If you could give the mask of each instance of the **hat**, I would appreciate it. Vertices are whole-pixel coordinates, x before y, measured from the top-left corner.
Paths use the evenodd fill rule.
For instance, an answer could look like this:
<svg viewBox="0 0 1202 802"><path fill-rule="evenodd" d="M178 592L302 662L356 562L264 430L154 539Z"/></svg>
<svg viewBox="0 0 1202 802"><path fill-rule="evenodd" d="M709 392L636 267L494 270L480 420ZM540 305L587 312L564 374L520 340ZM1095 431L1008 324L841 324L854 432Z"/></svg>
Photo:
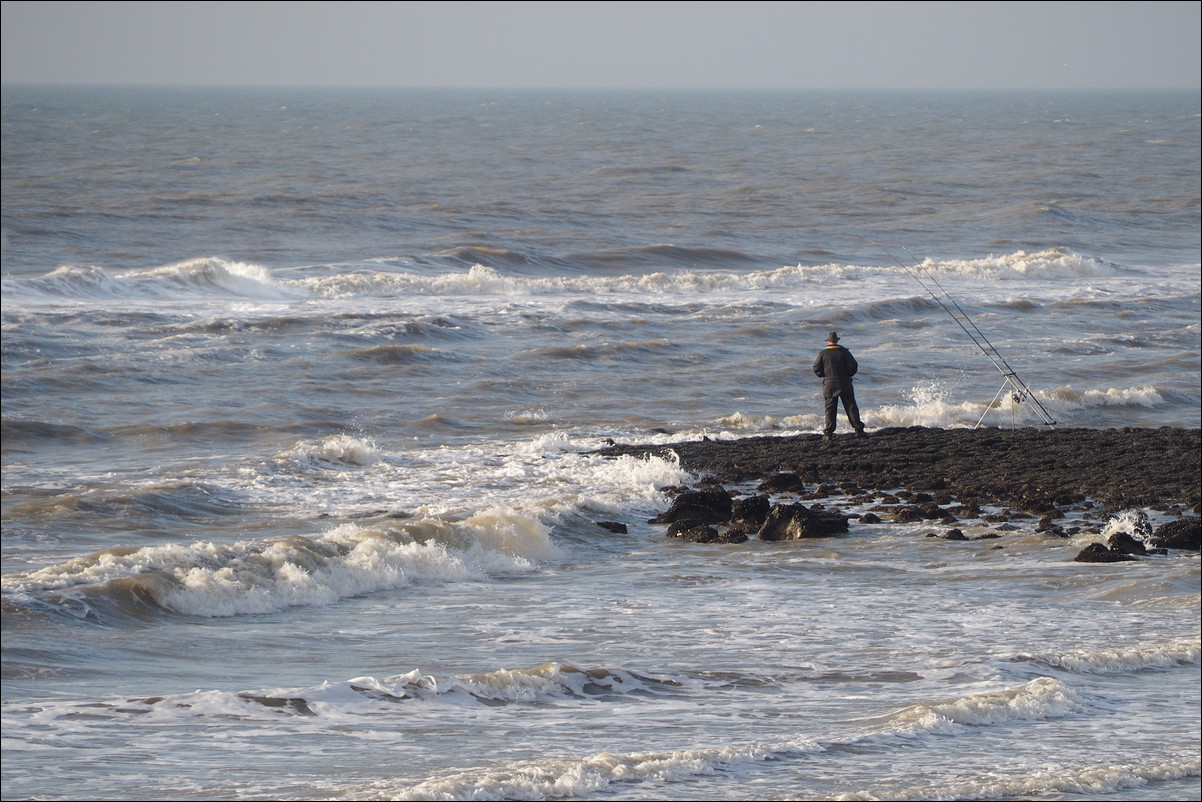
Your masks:
<svg viewBox="0 0 1202 802"><path fill-rule="evenodd" d="M828 342L834 343L838 342L839 338L836 331L833 330L829 332L827 339Z"/></svg>

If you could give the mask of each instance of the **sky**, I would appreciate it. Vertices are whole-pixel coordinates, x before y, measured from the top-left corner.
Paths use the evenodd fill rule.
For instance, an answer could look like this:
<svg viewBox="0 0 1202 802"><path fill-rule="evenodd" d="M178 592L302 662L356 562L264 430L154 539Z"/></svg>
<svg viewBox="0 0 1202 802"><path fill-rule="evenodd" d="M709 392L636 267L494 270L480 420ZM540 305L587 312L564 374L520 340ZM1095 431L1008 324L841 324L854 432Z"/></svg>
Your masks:
<svg viewBox="0 0 1202 802"><path fill-rule="evenodd" d="M28 2L4 0L0 27L2 83L533 88L915 89L1060 89L1199 88L1201 71L1202 2L586 2Z"/></svg>

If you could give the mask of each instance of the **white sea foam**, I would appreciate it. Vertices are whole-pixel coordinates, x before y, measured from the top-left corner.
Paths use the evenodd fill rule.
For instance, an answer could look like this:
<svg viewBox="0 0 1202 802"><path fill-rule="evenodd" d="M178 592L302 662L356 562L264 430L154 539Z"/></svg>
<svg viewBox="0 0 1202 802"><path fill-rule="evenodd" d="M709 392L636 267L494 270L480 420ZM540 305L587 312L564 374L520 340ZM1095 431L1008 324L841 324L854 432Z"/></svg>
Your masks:
<svg viewBox="0 0 1202 802"><path fill-rule="evenodd" d="M1045 397L1049 405L1066 412L1073 410L1101 407L1154 407L1164 404L1164 399L1156 388L1148 385L1139 385L1128 388L1118 388L1112 387L1105 390L1076 390L1070 386L1066 385L1049 390Z"/></svg>
<svg viewBox="0 0 1202 802"><path fill-rule="evenodd" d="M1120 758L1113 762L1085 764L1059 764L1049 768L1027 769L1016 771L998 770L955 783L885 787L838 795L832 799L852 801L859 800L968 799L1026 799L1068 794L1100 799L1124 790L1143 788L1152 784L1200 776L1200 760L1197 755L1181 754L1157 755L1140 761Z"/></svg>
<svg viewBox="0 0 1202 802"><path fill-rule="evenodd" d="M1032 252L1020 251L974 259L937 261L927 258L918 263L911 260L910 264L919 274L935 277L952 276L975 279L1028 281L1032 279L1058 281L1068 278L1095 277L1110 277L1123 273L1117 266L1096 258L1086 257L1065 248L1053 248L1040 251Z"/></svg>
<svg viewBox="0 0 1202 802"><path fill-rule="evenodd" d="M1123 533L1128 534L1141 541L1146 541L1153 532L1153 528L1147 513L1141 510L1125 510L1113 516L1108 520L1101 533L1102 538L1108 538L1115 534Z"/></svg>
<svg viewBox="0 0 1202 802"><path fill-rule="evenodd" d="M885 260L883 265L859 265L832 263L817 265L788 265L773 269L745 271L701 270L684 267L678 270L605 276L519 276L504 273L495 266L478 263L466 271L432 274L401 271L364 272L305 278L289 282L324 297L405 294L452 296L534 297L543 296L650 296L663 299L737 292L752 295L826 286L845 282L859 284L869 281L895 280L919 290L906 273L936 280L952 277L985 281L1046 279L1051 282L1070 277L1102 277L1120 274L1116 267L1060 248L1033 253L1019 252L971 260L909 262L904 269Z"/></svg>
<svg viewBox="0 0 1202 802"><path fill-rule="evenodd" d="M1066 652L1047 652L1015 655L1015 660L1026 661L1086 674L1114 674L1195 664L1199 662L1202 643L1197 637L1191 638L1182 637L1165 640L1137 643L1120 650L1109 649L1098 651L1081 650Z"/></svg>
<svg viewBox="0 0 1202 802"><path fill-rule="evenodd" d="M561 700L566 697L593 698L602 691L622 694L646 690L646 684L627 672L612 672L600 669L584 670L558 663L548 663L534 668L513 670L503 669L489 673L459 675L445 687L449 690L462 690L479 699L513 702L543 702Z"/></svg>
<svg viewBox="0 0 1202 802"><path fill-rule="evenodd" d="M5 299L27 302L66 300L82 301L117 300L131 302L161 300L182 300L220 296L276 301L294 300L306 294L273 279L268 270L258 265L215 258L198 258L149 269L112 270L93 265L69 265L58 268L44 276L28 279L6 279L3 288Z"/></svg>
<svg viewBox="0 0 1202 802"><path fill-rule="evenodd" d="M1051 718L1087 710L1087 705L1065 686L1053 679L1041 678L1021 687L932 704L918 705L883 719L883 729L845 740L827 742L802 737L788 742L624 754L602 753L585 758L553 758L473 770L430 779L409 787L379 784L368 793L407 799L477 799L556 798L588 795L622 783L665 783L706 776L760 762L818 754L836 745L856 745L857 749L874 748L883 736L912 738L924 734L947 733L952 726L989 726L1015 721ZM532 700L546 693L547 683L558 684L558 676L535 673L517 684L508 674L491 675L490 684L501 680L512 696L515 685L529 687Z"/></svg>
<svg viewBox="0 0 1202 802"><path fill-rule="evenodd" d="M129 549L114 549L29 572L13 572L2 577L5 592L42 596L52 591L70 595L83 591L116 599L130 592L168 610L189 615L226 616L272 612L292 607L327 604L343 598L434 581L482 581L495 574L536 571L539 561L558 559L562 554L549 538L550 529L533 517L501 508L482 511L461 521L429 519L396 521L375 526L341 525L319 537L297 536L279 539L221 544L207 541Z"/></svg>
<svg viewBox="0 0 1202 802"><path fill-rule="evenodd" d="M380 453L375 443L371 440L343 434L326 436L317 442L302 442L278 456L277 460L297 463L305 466L336 465L363 466L372 465L380 461Z"/></svg>
<svg viewBox="0 0 1202 802"><path fill-rule="evenodd" d="M692 478L674 455L609 459L594 453L607 442L590 435L574 436L565 430L550 430L516 441L398 452L383 448L371 439L342 434L300 443L277 456L270 462L240 471L230 482L248 502L342 515L384 511L420 517L466 517L487 509L510 509L550 527L582 510L647 511L663 503L662 487L680 484ZM660 434L663 443L677 438Z"/></svg>
<svg viewBox="0 0 1202 802"><path fill-rule="evenodd" d="M418 800L551 799L569 797L587 797L616 785L641 783L668 784L714 774L739 766L779 759L784 755L798 756L823 750L816 744L776 747L755 745L721 748L618 754L605 751L585 758L554 758L516 763L492 769L474 770L432 779L410 786L379 782L363 790L369 797Z"/></svg>
<svg viewBox="0 0 1202 802"><path fill-rule="evenodd" d="M995 400L987 399L955 401L951 387L935 382L928 382L914 386L906 395L914 402L907 406L891 404L876 405L862 404L860 408L861 417L868 428L921 426L936 428L955 428L975 425L982 421L995 425L1027 424L1042 421L1037 412L1025 403L1016 400L1008 393Z"/></svg>
<svg viewBox="0 0 1202 802"><path fill-rule="evenodd" d="M1044 423L1043 416L1023 398L1018 398L1008 389L992 399L956 400L954 390L947 384L932 382L915 386L906 394L914 403L908 406L889 404L874 406L869 403L861 403L861 417L870 428L893 426L923 426L937 428L947 428L975 425L980 421L993 425L1038 425ZM1078 411L1116 407L1155 407L1163 405L1164 399L1153 386L1139 385L1129 388L1078 391L1067 385L1048 390L1033 388L1032 398L1056 421L1072 420Z"/></svg>
<svg viewBox="0 0 1202 802"><path fill-rule="evenodd" d="M958 727L988 725L1017 721L1039 720L1088 711L1089 705L1082 697L1064 683L1049 677L1040 677L1020 687L987 692L938 702L917 704L878 720L879 733L890 736L912 737L934 733L953 733Z"/></svg>

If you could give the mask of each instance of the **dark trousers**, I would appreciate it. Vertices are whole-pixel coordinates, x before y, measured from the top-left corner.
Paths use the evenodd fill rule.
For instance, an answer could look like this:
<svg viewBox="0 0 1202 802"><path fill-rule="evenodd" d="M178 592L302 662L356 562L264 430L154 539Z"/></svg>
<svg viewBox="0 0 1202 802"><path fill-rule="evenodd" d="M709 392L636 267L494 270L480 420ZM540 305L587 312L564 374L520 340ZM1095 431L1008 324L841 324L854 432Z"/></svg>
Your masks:
<svg viewBox="0 0 1202 802"><path fill-rule="evenodd" d="M838 405L841 401L850 424L858 432L862 431L864 427L859 415L859 411L851 381L847 380L824 381L823 391L825 410L825 424L823 432L826 436L835 433L836 426Z"/></svg>

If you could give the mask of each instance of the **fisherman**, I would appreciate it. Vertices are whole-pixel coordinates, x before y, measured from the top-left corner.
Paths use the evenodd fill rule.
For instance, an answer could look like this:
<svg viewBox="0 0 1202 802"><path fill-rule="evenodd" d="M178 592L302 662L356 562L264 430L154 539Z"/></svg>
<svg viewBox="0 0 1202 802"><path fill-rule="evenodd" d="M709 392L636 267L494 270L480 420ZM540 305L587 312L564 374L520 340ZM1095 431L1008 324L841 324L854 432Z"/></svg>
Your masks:
<svg viewBox="0 0 1202 802"><path fill-rule="evenodd" d="M839 338L836 331L832 330L828 335L826 347L819 354L813 364L813 372L823 380L823 395L825 407L825 422L823 433L824 439L830 439L835 432L838 405L841 400L848 419L857 436L864 436L864 426L860 419L858 407L854 394L852 378L858 370L857 362L849 350L838 344Z"/></svg>

